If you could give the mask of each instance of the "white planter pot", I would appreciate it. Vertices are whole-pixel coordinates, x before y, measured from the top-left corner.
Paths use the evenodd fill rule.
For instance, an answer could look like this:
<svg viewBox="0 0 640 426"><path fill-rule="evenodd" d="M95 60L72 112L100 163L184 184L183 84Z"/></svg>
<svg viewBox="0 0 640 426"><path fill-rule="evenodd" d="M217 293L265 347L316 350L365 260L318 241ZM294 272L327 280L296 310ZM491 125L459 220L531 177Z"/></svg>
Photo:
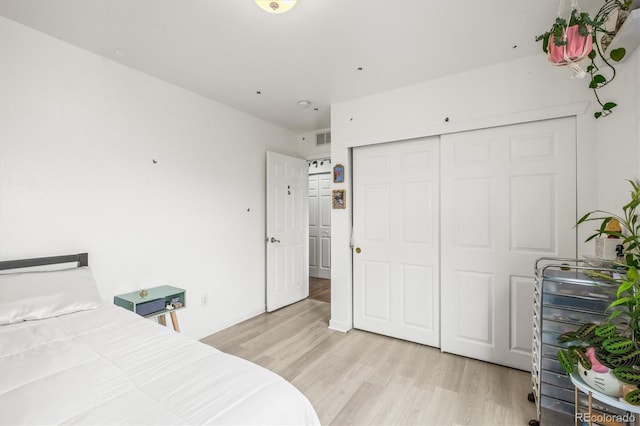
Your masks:
<svg viewBox="0 0 640 426"><path fill-rule="evenodd" d="M578 364L578 371L580 376L584 382L595 390L607 395L614 397L620 397L622 394L622 389L623 383L616 378L610 370L605 373L599 373L592 370L585 370L579 362Z"/></svg>

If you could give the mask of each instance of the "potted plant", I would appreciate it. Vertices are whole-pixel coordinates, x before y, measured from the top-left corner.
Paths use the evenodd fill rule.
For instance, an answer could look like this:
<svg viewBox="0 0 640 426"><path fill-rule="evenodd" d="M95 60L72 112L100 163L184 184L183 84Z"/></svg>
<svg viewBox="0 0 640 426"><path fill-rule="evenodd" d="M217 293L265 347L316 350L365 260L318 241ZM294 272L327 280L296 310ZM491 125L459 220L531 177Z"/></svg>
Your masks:
<svg viewBox="0 0 640 426"><path fill-rule="evenodd" d="M595 119L609 115L617 105L615 102L604 102L597 91L614 80L616 73L614 63L623 60L627 51L622 47L606 52L606 47L619 27L610 30L606 28L606 23L614 13L628 11L632 4L632 0L604 0L604 3L593 18L586 12L580 12L575 1L572 5L568 23L564 17L557 17L550 30L536 37L536 41L543 41L542 50L548 54L550 62L559 65L566 65L572 68L578 77L584 77L588 72L590 76L589 88L593 90L596 100L600 106L600 110L594 113ZM576 63L585 58L589 58L590 62L585 71Z"/></svg>
<svg viewBox="0 0 640 426"><path fill-rule="evenodd" d="M638 269L640 265L640 219L637 212L640 205L640 187L635 181L629 181L632 187L631 200L622 207L622 216L599 210L587 213L577 223L577 226L589 221L601 221L597 231L586 240L589 241L602 236L612 237L621 239L625 251L622 263L617 265L624 268L620 278L602 274L598 274L602 279L609 280L618 285L615 298L607 307L608 317L602 324L584 324L575 331L567 332L558 337L558 342L570 344L567 348L558 350L558 360L567 374L571 374L577 365L580 372L594 370L592 375L609 373L622 382L640 386L640 289ZM640 405L640 389L636 388L625 396L626 401L635 405ZM615 221L619 223L619 227L608 226Z"/></svg>
<svg viewBox="0 0 640 426"><path fill-rule="evenodd" d="M543 51L549 55L550 62L556 65L568 65L569 63L576 62L586 57L592 50L592 37L594 22L588 13L581 13L575 8L572 7L568 23L565 18L558 16L552 26L551 29L536 37L536 41L543 41Z"/></svg>

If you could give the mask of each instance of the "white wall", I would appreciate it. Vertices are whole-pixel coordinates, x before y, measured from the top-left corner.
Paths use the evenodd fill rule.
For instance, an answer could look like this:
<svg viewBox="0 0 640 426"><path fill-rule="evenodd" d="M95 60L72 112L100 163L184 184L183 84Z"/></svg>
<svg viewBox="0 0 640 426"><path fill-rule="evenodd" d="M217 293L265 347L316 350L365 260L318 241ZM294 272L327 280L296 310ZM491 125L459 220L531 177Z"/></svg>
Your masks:
<svg viewBox="0 0 640 426"><path fill-rule="evenodd" d="M297 140L298 156L305 159L314 159L329 158L331 151L331 145L316 145L316 134L330 131L330 129L326 129L313 132L304 133L298 135Z"/></svg>
<svg viewBox="0 0 640 426"><path fill-rule="evenodd" d="M593 117L593 99L586 80L570 79L570 70L550 66L541 54L443 78L396 90L332 105L332 137L331 158L334 163L350 164L350 148L359 146L557 117L572 115L577 116L578 158L578 214L598 208L616 209L627 201L629 186L620 179L638 179L640 172L637 161L640 156L639 108L640 64L638 49L633 56L618 66L618 78L607 91L619 105L612 116L596 121ZM348 189L347 210L332 210L332 313L330 327L343 331L352 328L352 254L350 249L352 192L351 187L351 171L349 166L344 184L334 184L335 188ZM579 230L579 239L584 240L589 230L585 228ZM580 244L579 249L581 253L591 249Z"/></svg>
<svg viewBox="0 0 640 426"><path fill-rule="evenodd" d="M0 17L0 258L9 259L73 253L87 250L102 296L111 300L114 294L165 284L187 288L187 308L178 314L183 332L199 338L265 310L265 150L271 150L289 154L296 154L296 136L288 131L57 40ZM209 307L201 307L201 295L208 293Z"/></svg>
<svg viewBox="0 0 640 426"><path fill-rule="evenodd" d="M608 211L619 211L622 204L630 200L629 195L631 187L626 180L640 177L640 47L616 69L619 71L614 81L601 91L603 101L614 101L619 105L610 116L597 120L597 131L598 139L597 152L599 177L598 182L598 208Z"/></svg>

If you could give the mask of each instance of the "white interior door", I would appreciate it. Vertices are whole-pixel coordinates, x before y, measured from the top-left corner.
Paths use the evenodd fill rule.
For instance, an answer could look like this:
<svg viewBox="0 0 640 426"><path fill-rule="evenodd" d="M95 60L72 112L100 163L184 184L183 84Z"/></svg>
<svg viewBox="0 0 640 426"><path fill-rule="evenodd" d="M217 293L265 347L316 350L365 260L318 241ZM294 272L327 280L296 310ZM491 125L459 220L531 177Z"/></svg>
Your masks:
<svg viewBox="0 0 640 426"><path fill-rule="evenodd" d="M308 183L307 164L305 160L267 151L267 200L266 225L267 285L266 294L267 311L272 311L306 298L309 293L308 267L309 263L308 234Z"/></svg>
<svg viewBox="0 0 640 426"><path fill-rule="evenodd" d="M420 140L368 146L354 149L353 153L354 281L354 327L394 337L439 347L439 180L438 137Z"/></svg>
<svg viewBox="0 0 640 426"><path fill-rule="evenodd" d="M331 267L330 247L331 237L331 223L330 219L331 207L331 173L324 173L322 174L314 174L309 176L309 273L311 277L330 279Z"/></svg>
<svg viewBox="0 0 640 426"><path fill-rule="evenodd" d="M576 139L574 118L564 118L441 136L442 191L441 244L442 350L525 370L531 367L533 270L534 260L542 256L574 257L576 253Z"/></svg>

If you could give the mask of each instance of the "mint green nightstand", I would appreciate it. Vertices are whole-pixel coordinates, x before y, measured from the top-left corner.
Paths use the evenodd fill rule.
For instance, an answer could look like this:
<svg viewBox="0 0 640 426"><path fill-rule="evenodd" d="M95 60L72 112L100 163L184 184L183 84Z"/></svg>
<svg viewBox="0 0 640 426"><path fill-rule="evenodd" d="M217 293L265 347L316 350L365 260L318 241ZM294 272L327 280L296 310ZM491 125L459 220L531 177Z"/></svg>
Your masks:
<svg viewBox="0 0 640 426"><path fill-rule="evenodd" d="M159 323L166 326L166 321L165 314L170 312L173 327L176 332L180 332L176 311L186 306L185 290L180 288L169 286L160 286L146 289L147 293L143 298L140 291L139 291L114 296L114 304L129 310L147 318L157 317Z"/></svg>

